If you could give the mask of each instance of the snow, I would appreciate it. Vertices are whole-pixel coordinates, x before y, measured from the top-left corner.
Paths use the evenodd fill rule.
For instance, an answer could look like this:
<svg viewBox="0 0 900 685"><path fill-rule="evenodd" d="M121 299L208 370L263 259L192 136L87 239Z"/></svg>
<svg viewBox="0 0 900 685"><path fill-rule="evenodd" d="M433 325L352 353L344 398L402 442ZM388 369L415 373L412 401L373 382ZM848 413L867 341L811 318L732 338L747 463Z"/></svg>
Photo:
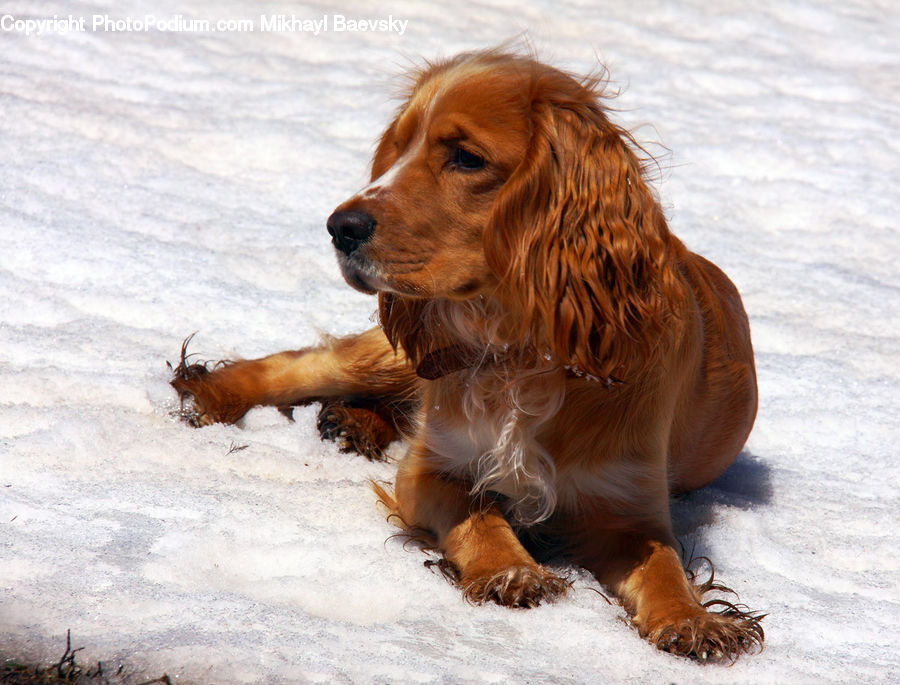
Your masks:
<svg viewBox="0 0 900 685"><path fill-rule="evenodd" d="M900 145L900 7L888 1L702 2L478 2L290 3L182 0L71 3L12 1L1 11L18 18L85 16L238 19L278 13L409 20L405 33L78 32L38 35L0 31L0 656L58 660L69 628L81 662L124 663L135 672L195 683L307 682L897 682L900 678L900 524L897 408L900 395ZM316 437L313 408L298 410L293 424L272 409L254 409L240 425L191 429L170 415L177 405L164 361L175 361L182 338L198 330L192 349L207 358L252 357L312 344L320 331L343 334L369 327L374 301L343 284L323 225L331 209L364 183L374 141L393 109L402 71L417 60L492 45L525 33L543 59L582 74L604 62L610 69L618 119L662 157L658 189L675 233L724 268L741 289L753 328L761 395L760 415L744 452L721 480L673 504L677 532L687 549L714 559L718 574L752 608L765 611L766 650L728 667L704 667L657 652L638 638L588 576L575 572L574 592L557 603L526 612L465 605L456 589L423 568L423 554L405 549L375 506L368 480L391 480L393 467L342 454Z"/></svg>

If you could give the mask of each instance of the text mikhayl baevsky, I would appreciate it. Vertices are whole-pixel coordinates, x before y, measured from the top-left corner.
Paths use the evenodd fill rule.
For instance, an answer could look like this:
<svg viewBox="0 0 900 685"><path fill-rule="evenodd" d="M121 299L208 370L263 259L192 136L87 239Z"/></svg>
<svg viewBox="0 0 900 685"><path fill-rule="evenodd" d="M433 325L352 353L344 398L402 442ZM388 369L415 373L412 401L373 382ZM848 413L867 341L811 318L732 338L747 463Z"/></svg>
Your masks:
<svg viewBox="0 0 900 685"><path fill-rule="evenodd" d="M273 15L260 15L260 31L281 32L306 32L315 35L328 32L385 32L396 33L402 36L406 31L408 24L408 20L395 18L392 14L385 18L368 19L362 18L351 18L341 14L325 14L315 19L301 18L294 15Z"/></svg>
<svg viewBox="0 0 900 685"><path fill-rule="evenodd" d="M227 19L206 19L177 15L166 17L151 15L118 17L106 14L54 16L45 18L20 17L10 14L0 15L0 32L9 33L13 32L28 35L64 34L76 32L147 32L151 31L197 33L228 32L249 32L305 33L317 36L326 33L343 33L374 32L404 34L410 21L389 15L385 17L354 17L333 13L311 18L288 14L273 14L261 15L257 18Z"/></svg>

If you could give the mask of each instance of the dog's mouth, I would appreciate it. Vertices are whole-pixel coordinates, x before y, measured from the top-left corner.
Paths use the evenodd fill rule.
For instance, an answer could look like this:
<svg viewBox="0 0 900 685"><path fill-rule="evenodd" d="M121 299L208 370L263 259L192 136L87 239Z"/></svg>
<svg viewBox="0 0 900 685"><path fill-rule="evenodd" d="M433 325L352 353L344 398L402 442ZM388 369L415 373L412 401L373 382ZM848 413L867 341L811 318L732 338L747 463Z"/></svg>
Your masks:
<svg viewBox="0 0 900 685"><path fill-rule="evenodd" d="M404 277L419 270L411 269L404 275L397 275L390 271L390 277L386 277L382 268L363 257L354 253L349 257L339 254L338 259L342 274L346 282L355 289L366 294L390 293L416 299L435 296L433 292L423 288L412 279Z"/></svg>
<svg viewBox="0 0 900 685"><path fill-rule="evenodd" d="M389 290L387 285L379 274L377 269L367 260L355 253L349 257L338 252L338 261L343 277L350 286L366 294L375 294L380 291Z"/></svg>
<svg viewBox="0 0 900 685"><path fill-rule="evenodd" d="M378 289L369 283L365 276L360 272L346 270L343 275L346 281L352 287L366 294L376 294Z"/></svg>

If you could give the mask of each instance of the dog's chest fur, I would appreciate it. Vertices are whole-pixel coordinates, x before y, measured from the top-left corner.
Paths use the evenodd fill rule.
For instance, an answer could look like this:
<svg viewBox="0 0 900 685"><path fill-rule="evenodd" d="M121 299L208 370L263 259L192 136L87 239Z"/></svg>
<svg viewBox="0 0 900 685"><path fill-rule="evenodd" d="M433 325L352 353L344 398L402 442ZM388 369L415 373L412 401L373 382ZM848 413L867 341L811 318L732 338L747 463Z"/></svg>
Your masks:
<svg viewBox="0 0 900 685"><path fill-rule="evenodd" d="M513 521L525 525L543 520L557 509L576 510L588 499L597 498L626 507L644 497L641 484L649 475L647 466L613 450L586 460L580 453L584 447L603 450L597 442L579 447L559 438L560 430L550 431L551 427L574 410L565 407L566 381L564 375L535 374L522 381L508 375L463 372L428 384L419 435L436 470L470 484L472 494L499 493L508 499ZM582 432L603 423L599 415L595 414L577 423ZM569 384L591 382L569 380Z"/></svg>
<svg viewBox="0 0 900 685"><path fill-rule="evenodd" d="M540 440L540 429L559 409L564 393L556 389L553 382L538 383L533 379L523 381L503 371L465 371L429 384L426 394L420 436L436 469L470 483L473 494L498 493L507 497L515 518L524 523L539 521L550 515L556 506L554 459Z"/></svg>

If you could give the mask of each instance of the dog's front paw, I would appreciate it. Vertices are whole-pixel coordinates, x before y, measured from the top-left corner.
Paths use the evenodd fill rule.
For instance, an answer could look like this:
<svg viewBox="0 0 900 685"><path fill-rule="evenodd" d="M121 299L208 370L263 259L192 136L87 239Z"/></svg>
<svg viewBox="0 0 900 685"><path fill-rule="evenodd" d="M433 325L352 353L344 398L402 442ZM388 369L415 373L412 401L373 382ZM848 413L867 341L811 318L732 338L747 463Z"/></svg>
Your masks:
<svg viewBox="0 0 900 685"><path fill-rule="evenodd" d="M764 640L764 632L759 622L764 617L724 601L725 609L720 612L711 612L702 607L691 607L682 612L683 616L673 619L652 621L646 626L638 626L641 633L661 650L703 662L733 662L742 654L761 648Z"/></svg>
<svg viewBox="0 0 900 685"><path fill-rule="evenodd" d="M482 604L490 600L507 607L530 608L537 606L543 601L552 601L566 593L571 584L567 579L551 573L539 566L515 566L503 570L491 576L479 578L466 584L463 589L464 598L472 604Z"/></svg>
<svg viewBox="0 0 900 685"><path fill-rule="evenodd" d="M340 401L324 402L317 418L317 428L322 439L336 441L341 452L355 452L371 460L385 460L384 450L395 436L396 432L388 423L375 412L367 408L350 406Z"/></svg>
<svg viewBox="0 0 900 685"><path fill-rule="evenodd" d="M228 375L229 363L224 361L216 362L189 362L191 355L187 354L187 347L193 336L189 336L182 344L180 363L176 366L166 362L173 374L170 384L178 393L181 403L177 416L194 427L200 427L217 423L233 423L242 417L251 406L245 401L240 401L234 392L229 390Z"/></svg>
<svg viewBox="0 0 900 685"><path fill-rule="evenodd" d="M204 385L203 376L208 375L209 371L204 366L202 371L194 371L192 377L176 375L170 382L179 394L180 402L180 409L176 412L177 416L192 426L197 427L205 426L220 422L225 422L216 409Z"/></svg>

